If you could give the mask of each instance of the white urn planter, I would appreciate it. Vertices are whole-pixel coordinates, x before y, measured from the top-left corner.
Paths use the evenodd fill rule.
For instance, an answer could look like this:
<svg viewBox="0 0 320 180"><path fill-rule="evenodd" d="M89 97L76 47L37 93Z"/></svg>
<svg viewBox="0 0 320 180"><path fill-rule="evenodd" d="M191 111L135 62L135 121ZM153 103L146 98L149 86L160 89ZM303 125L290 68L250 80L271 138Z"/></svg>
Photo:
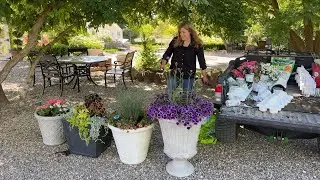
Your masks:
<svg viewBox="0 0 320 180"><path fill-rule="evenodd" d="M161 129L164 145L164 153L169 156L173 160L169 162L166 166L166 171L171 175L178 177L183 177L191 175L194 171L194 167L188 160L197 154L197 145L201 124L194 125L188 130L185 126L181 125L176 125L176 121L172 120L168 120L160 119L159 122Z"/></svg>
<svg viewBox="0 0 320 180"><path fill-rule="evenodd" d="M38 122L39 127L40 129L44 144L47 145L53 146L63 144L66 140L64 133L63 127L63 123L64 117L62 116L52 116L54 117L39 116L35 111L34 115Z"/></svg>
<svg viewBox="0 0 320 180"><path fill-rule="evenodd" d="M144 161L146 158L148 151L151 137L154 125L155 124L152 124L147 127L135 129L126 130L115 127L109 124L108 126L112 131L112 132L115 142L120 159L124 164L138 164Z"/></svg>

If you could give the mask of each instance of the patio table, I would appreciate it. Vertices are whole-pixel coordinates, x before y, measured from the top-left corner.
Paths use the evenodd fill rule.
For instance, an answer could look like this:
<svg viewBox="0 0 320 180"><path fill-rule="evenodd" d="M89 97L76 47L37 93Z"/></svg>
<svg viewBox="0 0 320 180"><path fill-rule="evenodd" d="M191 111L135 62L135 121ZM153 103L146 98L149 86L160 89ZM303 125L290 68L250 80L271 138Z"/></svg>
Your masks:
<svg viewBox="0 0 320 180"><path fill-rule="evenodd" d="M90 82L91 81L93 84L97 85L92 79L90 69L93 64L106 61L107 60L111 59L111 57L107 56L61 56L63 57L58 57L58 59L57 59L60 64L66 64L64 65L72 64L77 69L75 70L78 76L86 76ZM73 80L72 78L71 82Z"/></svg>

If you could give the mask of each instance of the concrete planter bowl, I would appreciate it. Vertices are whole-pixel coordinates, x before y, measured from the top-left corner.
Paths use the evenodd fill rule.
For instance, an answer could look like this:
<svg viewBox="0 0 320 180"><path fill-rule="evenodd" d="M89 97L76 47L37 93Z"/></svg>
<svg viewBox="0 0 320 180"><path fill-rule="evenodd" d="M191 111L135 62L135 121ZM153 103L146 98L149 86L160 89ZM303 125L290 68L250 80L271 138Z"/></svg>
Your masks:
<svg viewBox="0 0 320 180"><path fill-rule="evenodd" d="M41 132L42 138L45 145L53 146L63 144L66 140L64 133L63 127L63 123L64 117L62 116L54 116L52 117L40 116L35 112L34 111L34 115L38 122L39 127Z"/></svg>

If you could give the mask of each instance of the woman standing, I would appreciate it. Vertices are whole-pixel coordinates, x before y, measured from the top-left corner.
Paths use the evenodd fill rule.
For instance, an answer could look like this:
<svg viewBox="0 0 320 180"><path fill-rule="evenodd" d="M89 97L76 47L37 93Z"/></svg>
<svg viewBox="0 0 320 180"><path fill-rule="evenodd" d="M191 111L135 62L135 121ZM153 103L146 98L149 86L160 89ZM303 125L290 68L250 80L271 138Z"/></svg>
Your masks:
<svg viewBox="0 0 320 180"><path fill-rule="evenodd" d="M196 72L196 59L198 58L201 70L203 84L208 82L206 71L206 67L207 68L204 56L203 43L201 39L198 36L196 32L188 22L182 22L178 27L178 36L174 38L170 43L166 51L163 55L161 62L160 68L163 69L168 62L172 55L170 70L170 75L168 83L168 90L169 92L173 90L178 87L180 80L181 82L180 75L182 78L182 86L185 91L188 91L192 89L194 81L194 77ZM175 72L178 74L174 75L174 73Z"/></svg>

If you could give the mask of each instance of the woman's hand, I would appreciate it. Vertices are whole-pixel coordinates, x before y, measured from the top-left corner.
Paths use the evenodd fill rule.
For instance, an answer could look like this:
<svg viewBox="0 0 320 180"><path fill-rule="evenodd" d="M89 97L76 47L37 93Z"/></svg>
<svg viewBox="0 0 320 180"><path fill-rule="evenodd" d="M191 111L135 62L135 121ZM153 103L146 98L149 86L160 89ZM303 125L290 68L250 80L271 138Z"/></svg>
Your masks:
<svg viewBox="0 0 320 180"><path fill-rule="evenodd" d="M163 60L161 60L160 69L163 70L164 70L166 64L166 60L161 59Z"/></svg>
<svg viewBox="0 0 320 180"><path fill-rule="evenodd" d="M209 82L207 76L206 70L202 70L201 72L202 76L202 83L204 84L208 84Z"/></svg>

